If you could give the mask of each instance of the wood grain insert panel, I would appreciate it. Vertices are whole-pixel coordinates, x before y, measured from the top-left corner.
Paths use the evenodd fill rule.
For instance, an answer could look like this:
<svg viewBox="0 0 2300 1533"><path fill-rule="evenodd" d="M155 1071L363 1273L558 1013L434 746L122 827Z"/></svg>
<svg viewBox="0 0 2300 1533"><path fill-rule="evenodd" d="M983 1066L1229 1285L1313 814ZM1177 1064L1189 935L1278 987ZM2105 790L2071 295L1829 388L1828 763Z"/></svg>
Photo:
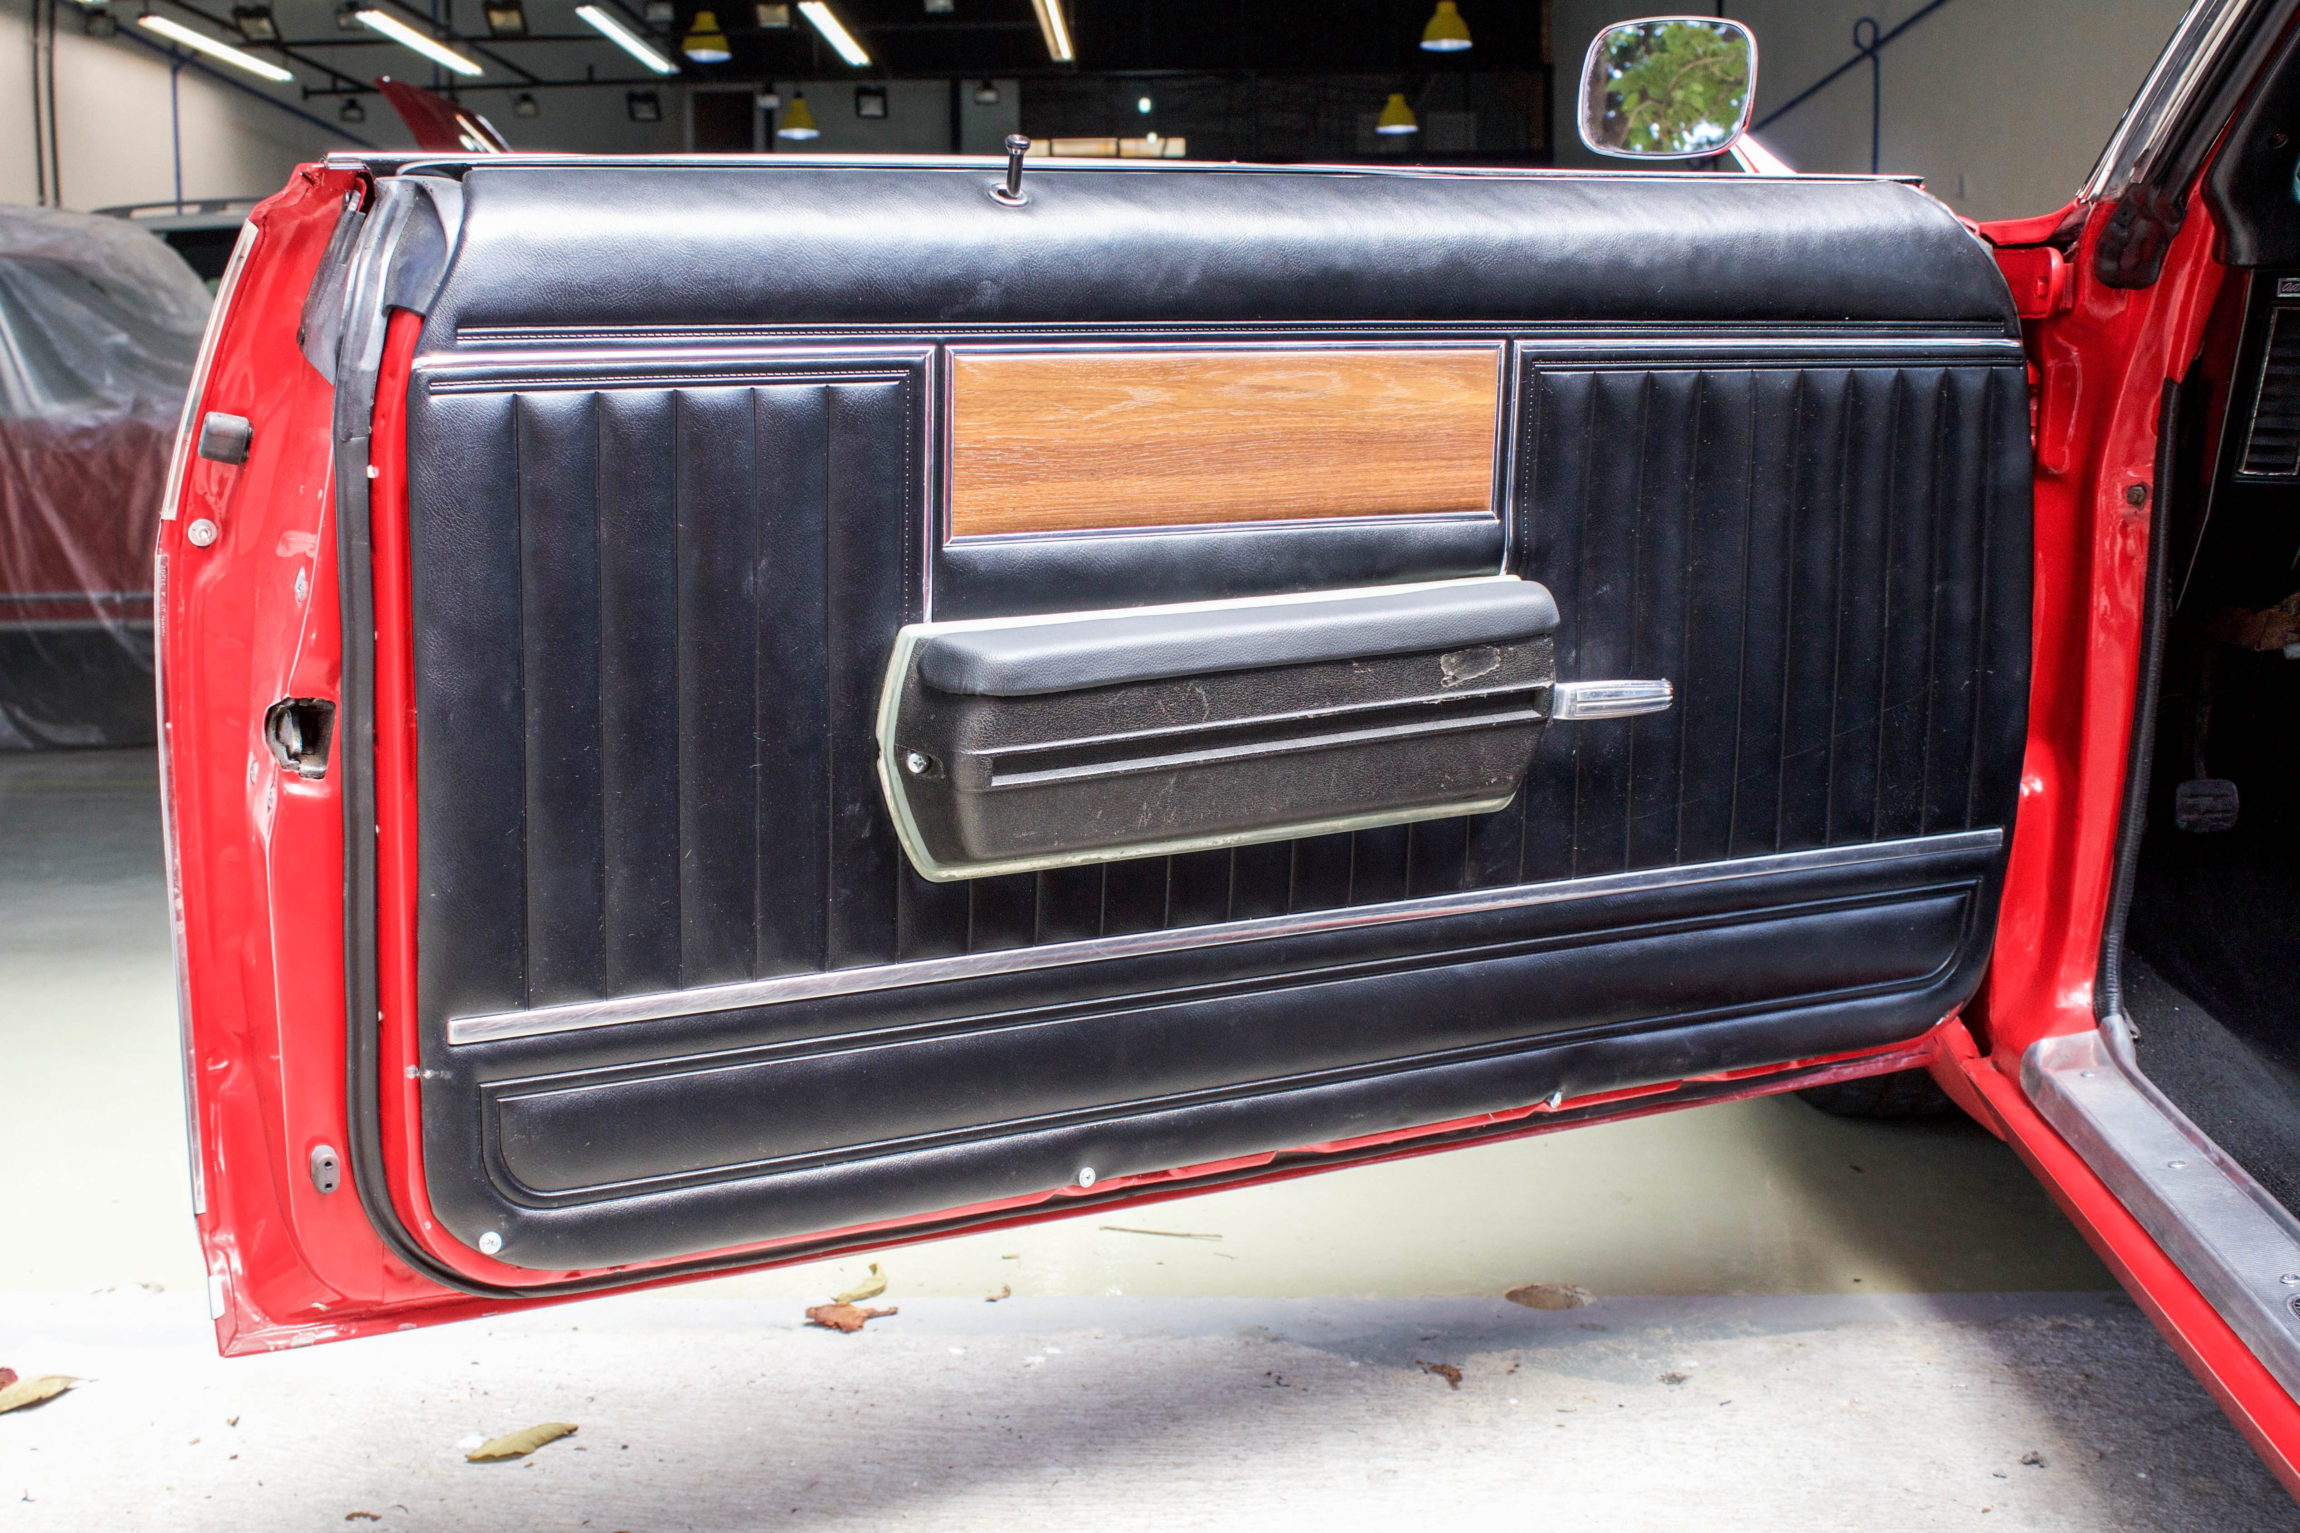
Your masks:
<svg viewBox="0 0 2300 1533"><path fill-rule="evenodd" d="M1340 517L1493 512L1500 348L1406 349L954 354L952 366L951 535L955 537Z"/></svg>

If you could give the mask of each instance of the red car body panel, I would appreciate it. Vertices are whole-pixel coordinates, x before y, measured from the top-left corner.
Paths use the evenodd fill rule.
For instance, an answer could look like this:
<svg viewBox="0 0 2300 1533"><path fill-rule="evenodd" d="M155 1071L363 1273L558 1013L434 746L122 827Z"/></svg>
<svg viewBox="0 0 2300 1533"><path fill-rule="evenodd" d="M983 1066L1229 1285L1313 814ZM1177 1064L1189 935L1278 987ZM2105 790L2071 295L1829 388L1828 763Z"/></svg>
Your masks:
<svg viewBox="0 0 2300 1533"><path fill-rule="evenodd" d="M333 389L297 350L300 308L345 196L362 190L357 172L312 166L253 214L256 243L220 325L200 407L246 414L257 426L249 461L237 468L196 461L159 541L165 758L202 1236L221 1350L243 1353L492 1313L564 1295L478 1296L420 1277L394 1256L349 1188L322 1196L307 1171L312 1148L347 1144L342 899L343 845L340 777L308 781L273 769L259 739L264 709L279 696L335 696L339 648L329 450ZM2020 1093L2019 1061L2038 1038L2094 1028L2092 989L2113 864L2136 685L2161 393L2197 352L2227 271L2212 259L2213 223L2198 204L2152 287L2110 290L2090 277L2099 210L2068 257L2040 245L2070 214L1985 226L2020 297L2037 384L2033 683L2019 815L1991 973L1974 1005L1911 1046L1563 1102L1305 1149L1336 1165L1389 1159L1865 1074L1925 1065L1978 1120L2006 1137L2283 1481L2300 1495L2300 1410L2160 1248ZM508 1289L599 1276L642 1287L703 1275L688 1258L673 1270L545 1275L491 1261L435 1224L425 1196L413 1033L414 744L405 555L404 397L419 322L402 313L388 334L370 467L375 543L379 948L385 1172L395 1213L426 1254L469 1281ZM940 1234L1030 1223L1075 1212L1075 1188L836 1234L835 1248L857 1252ZM1325 1169L1261 1156L1097 1185L1092 1202L1153 1201ZM816 1259L826 1251L821 1238L718 1254L723 1265ZM193 516L215 519L224 535L204 550L183 537ZM309 597L284 603L276 587L302 581Z"/></svg>

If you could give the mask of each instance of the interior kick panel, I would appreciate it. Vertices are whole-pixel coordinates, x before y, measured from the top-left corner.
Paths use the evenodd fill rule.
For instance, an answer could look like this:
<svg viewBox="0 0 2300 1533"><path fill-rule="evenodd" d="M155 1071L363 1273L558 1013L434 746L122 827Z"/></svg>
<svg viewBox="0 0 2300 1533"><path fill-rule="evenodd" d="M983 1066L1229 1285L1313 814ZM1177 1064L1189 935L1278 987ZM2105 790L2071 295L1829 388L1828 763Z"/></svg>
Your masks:
<svg viewBox="0 0 2300 1533"><path fill-rule="evenodd" d="M1930 1026L1972 983L2002 837L1984 832L1900 843L1858 860L1788 856L1761 870L1724 864L1683 879L1555 891L1551 900L1121 959L759 1006L458 1048L452 1057L457 1088L477 1094L483 1115L457 1149L472 1171L434 1201L453 1228L500 1233L511 1260L546 1268L621 1262L675 1228L686 1251L816 1230L842 1168L880 1189L838 1218L894 1218L1064 1186L1090 1165L1099 1179L1505 1109L1561 1091L1570 1096L1904 1039Z"/></svg>
<svg viewBox="0 0 2300 1533"><path fill-rule="evenodd" d="M1936 202L1893 182L1196 170L1034 172L1030 207L1001 209L972 168L474 165L406 390L418 861L415 974L426 1186L443 1228L537 1271L644 1262L1061 1189L1078 1176L1148 1172L1913 1038L1971 995L1986 960L2025 740L2030 540L2026 383L2012 302L1988 253ZM1542 664L1561 683L1650 677L1675 689L1666 713L1547 722L1506 805L1413 823L935 883L906 858L877 779L876 708L898 632L921 625L1500 576L1537 583L1556 600ZM1257 521L1258 454L1187 451L1234 385L1293 390L1330 348L1350 389L1406 391L1459 459L1426 497L1395 465L1318 516L1313 473ZM1125 382L1139 373L1178 402L1143 443L1149 478L1098 500ZM1092 416L1050 523L984 494L1042 472L1012 453ZM1029 392L1076 358L1104 392L1041 421ZM1332 423L1312 398L1267 427L1273 452L1310 453ZM954 430L976 437L968 536L953 535ZM1003 379L986 415L953 392Z"/></svg>

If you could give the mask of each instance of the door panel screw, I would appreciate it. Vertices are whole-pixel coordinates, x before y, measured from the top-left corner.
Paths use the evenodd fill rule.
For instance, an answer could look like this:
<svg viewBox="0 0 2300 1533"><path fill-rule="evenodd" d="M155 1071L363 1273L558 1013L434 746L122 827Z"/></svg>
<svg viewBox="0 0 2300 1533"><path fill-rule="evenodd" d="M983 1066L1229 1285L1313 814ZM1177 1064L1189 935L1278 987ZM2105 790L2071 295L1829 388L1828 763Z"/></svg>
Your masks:
<svg viewBox="0 0 2300 1533"><path fill-rule="evenodd" d="M904 761L906 771L915 776L924 775L932 764L930 758L922 752L912 751L906 754Z"/></svg>
<svg viewBox="0 0 2300 1533"><path fill-rule="evenodd" d="M205 548L215 543L219 536L219 528L215 522L205 517L191 521L186 532L187 540L196 547Z"/></svg>
<svg viewBox="0 0 2300 1533"><path fill-rule="evenodd" d="M500 1252L503 1246L503 1237L497 1231L486 1231L479 1237L478 1248L482 1253L491 1256Z"/></svg>
<svg viewBox="0 0 2300 1533"><path fill-rule="evenodd" d="M1076 1175L1076 1185L1082 1188L1090 1188L1097 1182L1097 1174L1094 1168L1090 1166L1081 1166Z"/></svg>
<svg viewBox="0 0 2300 1533"><path fill-rule="evenodd" d="M2145 505L2149 499L2150 491L2148 484L2136 482L2127 486L2124 497L2131 506L2138 507Z"/></svg>

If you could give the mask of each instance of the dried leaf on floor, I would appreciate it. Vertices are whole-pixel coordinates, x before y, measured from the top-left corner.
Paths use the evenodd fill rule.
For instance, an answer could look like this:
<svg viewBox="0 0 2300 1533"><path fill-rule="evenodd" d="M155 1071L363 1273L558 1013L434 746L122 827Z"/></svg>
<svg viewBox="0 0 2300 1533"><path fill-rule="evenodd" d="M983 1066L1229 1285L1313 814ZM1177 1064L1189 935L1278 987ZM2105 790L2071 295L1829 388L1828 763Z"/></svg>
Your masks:
<svg viewBox="0 0 2300 1533"><path fill-rule="evenodd" d="M2046 1461L2043 1455L2038 1450L2031 1450L2023 1454L2019 1462L2025 1466L2041 1468L2045 1466Z"/></svg>
<svg viewBox="0 0 2300 1533"><path fill-rule="evenodd" d="M14 1370L6 1367L0 1367L0 1389L3 1389L17 1382L18 1376Z"/></svg>
<svg viewBox="0 0 2300 1533"><path fill-rule="evenodd" d="M66 1391L79 1381L74 1377L62 1375L47 1375L15 1381L0 1388L0 1415L40 1404Z"/></svg>
<svg viewBox="0 0 2300 1533"><path fill-rule="evenodd" d="M354 1510L346 1513L343 1520L347 1522L358 1521L381 1522L380 1514L362 1510Z"/></svg>
<svg viewBox="0 0 2300 1533"><path fill-rule="evenodd" d="M1461 1387L1463 1376L1462 1370L1457 1365L1441 1362L1433 1363L1416 1360L1423 1372L1445 1379L1451 1389L1457 1390Z"/></svg>
<svg viewBox="0 0 2300 1533"><path fill-rule="evenodd" d="M1011 1285L1003 1285L998 1293L986 1296L985 1302L995 1303L1009 1298L1013 1295Z"/></svg>
<svg viewBox="0 0 2300 1533"><path fill-rule="evenodd" d="M868 1320L894 1315L899 1312L896 1307L876 1308L862 1308L848 1303L833 1303L809 1308L805 1313L808 1321L817 1326L845 1333L859 1332Z"/></svg>
<svg viewBox="0 0 2300 1533"><path fill-rule="evenodd" d="M859 1301L876 1297L885 1292L888 1282L878 1263L870 1263L869 1276L859 1284L835 1296L834 1304L851 1306Z"/></svg>
<svg viewBox="0 0 2300 1533"><path fill-rule="evenodd" d="M466 1454L467 1461L477 1463L506 1461L525 1457L545 1445L577 1431L577 1424L562 1422L548 1422L489 1440Z"/></svg>
<svg viewBox="0 0 2300 1533"><path fill-rule="evenodd" d="M1593 1302L1594 1296L1589 1290L1573 1284L1545 1283L1529 1283L1507 1291L1504 1296L1510 1302L1526 1307L1547 1310L1563 1310L1587 1306Z"/></svg>

